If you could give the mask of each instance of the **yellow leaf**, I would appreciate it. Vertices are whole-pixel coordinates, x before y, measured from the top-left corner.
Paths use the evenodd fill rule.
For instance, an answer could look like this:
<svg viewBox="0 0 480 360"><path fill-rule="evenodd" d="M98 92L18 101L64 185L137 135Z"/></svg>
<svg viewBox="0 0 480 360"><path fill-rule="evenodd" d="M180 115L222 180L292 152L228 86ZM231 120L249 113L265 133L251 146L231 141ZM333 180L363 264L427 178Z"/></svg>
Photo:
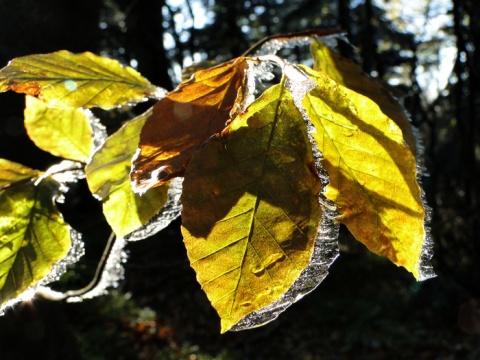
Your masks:
<svg viewBox="0 0 480 360"><path fill-rule="evenodd" d="M87 162L93 149L93 133L88 116L84 110L80 109L62 109L50 108L43 102L32 96L26 96L25 121L25 126L30 139L41 149L49 152L54 155L68 159L83 162Z"/></svg>
<svg viewBox="0 0 480 360"><path fill-rule="evenodd" d="M152 187L160 185L172 178L182 175L185 167L194 152L213 135L222 131L231 117L231 112L236 110L234 105L240 101L247 63L246 58L239 58L209 69L197 71L192 79L179 85L177 89L156 103L153 108L153 114L147 121L142 131L139 146L139 151L134 158L131 177L133 186L139 192L143 192Z"/></svg>
<svg viewBox="0 0 480 360"><path fill-rule="evenodd" d="M309 263L322 213L318 200L321 184L315 169L312 151L307 134L306 126L290 95L281 83L269 89L244 112L234 119L225 135L224 141L209 141L192 158L185 171L184 190L182 196L182 231L190 262L197 274L197 278L221 318L223 332L227 331L247 315L272 303L285 294Z"/></svg>
<svg viewBox="0 0 480 360"><path fill-rule="evenodd" d="M311 48L314 56L314 65L313 69L328 75L338 83L348 88L369 98L378 105L383 113L397 124L402 131L404 139L415 154L416 148L416 142L408 116L402 106L395 100L387 89L378 81L366 75L358 65L329 48L328 46L318 41L313 41Z"/></svg>
<svg viewBox="0 0 480 360"><path fill-rule="evenodd" d="M0 159L0 190L9 187L14 183L27 180L27 181L39 175L40 172L20 164L4 159Z"/></svg>
<svg viewBox="0 0 480 360"><path fill-rule="evenodd" d="M18 296L30 287L35 285L50 273L55 263L65 257L71 245L69 229L55 205L55 198L60 194L59 184L49 178L43 179L38 185L31 181L23 181L36 173L35 171L14 163L3 160L0 163L0 183L4 184L0 191L0 305ZM10 176L14 172L18 176ZM12 186L7 186L8 182Z"/></svg>
<svg viewBox="0 0 480 360"><path fill-rule="evenodd" d="M421 191L416 179L416 159L409 146L405 143L402 132L393 120L387 117L372 100L341 85L325 74L303 67L301 68L315 81L316 87L305 97L303 104L316 130L314 136L324 157L323 163L330 179L325 196L336 204L340 216L338 220L346 226L357 240L365 244L372 252L386 257L396 264L404 267L419 278L419 263L425 236L424 224L425 212L421 199Z"/></svg>
<svg viewBox="0 0 480 360"><path fill-rule="evenodd" d="M130 67L123 67L118 61L98 56L88 52L76 54L63 50L54 53L25 56L14 59L7 66L0 70L0 93L10 90L31 95L37 95L50 106L58 108L99 107L107 109L133 102L141 101L147 96L151 96L156 92L156 87L152 85L135 70Z"/></svg>
<svg viewBox="0 0 480 360"><path fill-rule="evenodd" d="M104 144L94 155L91 161L86 167L87 182L91 192L102 199L104 215L118 238L126 235L139 228L149 220L163 207L167 200L168 184L151 190L142 196L134 193L131 187L129 175L131 167L131 159L137 147L141 129L151 112L148 112L128 122L121 128L107 139Z"/></svg>

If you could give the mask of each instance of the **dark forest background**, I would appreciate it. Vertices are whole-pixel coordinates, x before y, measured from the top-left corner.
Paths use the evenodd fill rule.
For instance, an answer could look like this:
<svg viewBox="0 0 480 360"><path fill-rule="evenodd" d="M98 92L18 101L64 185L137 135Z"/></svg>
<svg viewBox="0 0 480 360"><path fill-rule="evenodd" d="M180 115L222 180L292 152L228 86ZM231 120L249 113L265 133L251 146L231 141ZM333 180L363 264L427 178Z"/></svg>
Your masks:
<svg viewBox="0 0 480 360"><path fill-rule="evenodd" d="M0 319L0 359L352 359L480 359L480 217L478 206L480 191L480 6L477 0L444 0L448 19L434 35L427 38L408 29L409 20L398 17L383 4L396 5L401 1L345 0L177 0L82 0L0 0L0 68L15 57L64 49L74 52L90 51L115 58L134 66L154 84L170 89L175 86L180 66L187 65L187 59L223 61L239 55L264 36L316 28L344 28L356 50L354 56L368 74L391 84L396 96L401 99L424 138L428 176L423 180L428 202L433 209L431 225L435 252L433 264L438 277L418 283L405 271L369 253L344 231L340 239L341 255L331 267L330 275L314 292L292 306L274 322L260 328L236 333L219 334L219 320L199 286L188 264L177 221L156 237L128 245L129 262L125 264L125 281L109 295L76 304L55 303L39 299L15 307ZM67 220L85 235L87 253L75 270L67 273L60 286L80 287L91 278L109 232L98 203L89 197L86 185L81 182L70 190L62 209ZM36 148L27 138L22 122L23 96L11 93L0 94L0 156L42 170L58 160ZM449 80L438 92L428 92L421 75L439 66L446 43L456 49L453 67L449 73L440 73ZM415 0L410 6L424 5L416 15L427 25L436 20L434 5L439 1ZM119 126L105 120L109 129ZM200 15L204 7L206 18Z"/></svg>

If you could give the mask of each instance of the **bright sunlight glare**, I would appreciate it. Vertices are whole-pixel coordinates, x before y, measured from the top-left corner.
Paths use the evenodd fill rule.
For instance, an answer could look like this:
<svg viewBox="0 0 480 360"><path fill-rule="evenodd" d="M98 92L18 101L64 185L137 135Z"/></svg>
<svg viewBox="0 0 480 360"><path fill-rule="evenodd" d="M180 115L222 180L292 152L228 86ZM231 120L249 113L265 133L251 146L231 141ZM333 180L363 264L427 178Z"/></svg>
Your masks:
<svg viewBox="0 0 480 360"><path fill-rule="evenodd" d="M417 80L425 95L425 100L430 102L436 99L441 91L446 87L456 58L456 48L454 36L443 30L452 26L453 18L451 11L452 4L450 0L432 0L428 1L408 0L374 0L374 5L384 9L386 17L398 31L413 34L419 43L416 55L418 59ZM175 31L180 37L189 35L184 29L195 28L199 29L205 26L211 17L209 9L199 0L192 0L188 3L183 0L167 0L167 4L171 7L178 10L174 15ZM201 53L196 53L190 56L184 56L183 64L175 64L175 76L180 79L181 68L188 66L195 62L205 60ZM165 33L164 40L165 49L169 50L175 48L175 41L171 34ZM359 6L364 2L360 0L354 0L350 3L352 8ZM392 79L392 85L399 79Z"/></svg>
<svg viewBox="0 0 480 360"><path fill-rule="evenodd" d="M417 56L419 65L417 69L417 80L425 95L426 101L430 102L436 99L441 91L445 88L453 68L456 56L456 46L454 36L445 31L445 28L453 26L453 17L451 10L452 4L450 0L432 0L428 1L408 0L375 0L375 4L385 10L385 17L393 23L397 30L414 34L418 43Z"/></svg>

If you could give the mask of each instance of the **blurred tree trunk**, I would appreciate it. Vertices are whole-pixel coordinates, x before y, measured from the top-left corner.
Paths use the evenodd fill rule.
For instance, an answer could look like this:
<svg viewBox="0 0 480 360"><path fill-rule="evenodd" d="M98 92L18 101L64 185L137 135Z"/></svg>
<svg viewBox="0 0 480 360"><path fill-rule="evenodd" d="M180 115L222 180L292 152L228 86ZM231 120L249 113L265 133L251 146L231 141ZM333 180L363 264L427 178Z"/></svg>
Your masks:
<svg viewBox="0 0 480 360"><path fill-rule="evenodd" d="M464 245L472 250L472 267L466 278L461 280L476 296L480 296L480 240L478 236L480 229L479 225L480 219L478 208L480 183L478 179L480 175L479 166L476 151L480 147L479 140L480 124L479 120L480 94L477 87L480 82L479 70L480 34L479 26L480 14L477 1L468 0L452 0L454 24L453 29L456 38L457 54L454 68L455 80L451 102L456 120L456 129L458 133L457 142L461 166L459 174L445 174L454 190L461 190L457 206L458 214L464 218L465 223L464 227L465 235L469 242Z"/></svg>
<svg viewBox="0 0 480 360"><path fill-rule="evenodd" d="M453 0L454 28L457 44L457 57L454 68L457 81L455 95L455 113L458 124L459 136L461 147L461 157L464 171L461 175L462 184L460 184L465 194L464 199L468 204L472 198L471 189L472 191L471 178L467 169L473 170L474 168L470 154L471 142L471 108L468 99L470 98L469 94L470 90L468 84L470 80L468 76L468 65L470 58L464 34L466 30L462 25L464 18L464 12L462 0Z"/></svg>
<svg viewBox="0 0 480 360"><path fill-rule="evenodd" d="M375 61L374 57L377 52L376 45L376 32L372 22L373 22L373 9L371 0L365 0L363 12L363 27L360 36L361 55L363 63L362 64L363 69L367 74L371 74L374 69L375 71Z"/></svg>
<svg viewBox="0 0 480 360"><path fill-rule="evenodd" d="M227 0L217 0L216 3L222 7L223 11L216 13L217 18L216 20L225 26L225 31L223 35L232 57L240 56L250 45L246 37L238 23L239 18L243 17L244 15L241 11L241 7L243 4L238 2Z"/></svg>
<svg viewBox="0 0 480 360"><path fill-rule="evenodd" d="M339 26L349 34L351 33L352 29L351 25L352 21L350 11L350 0L338 0L338 18Z"/></svg>
<svg viewBox="0 0 480 360"><path fill-rule="evenodd" d="M136 58L138 65L138 69L142 75L149 79L154 84L170 90L173 89L173 83L170 75L168 71L171 65L170 59L168 59L164 45L163 38L164 29L163 24L162 8L165 6L165 0L158 0L153 7L150 1L137 1L128 9L127 16L127 31L125 35L126 39L125 45L126 53Z"/></svg>

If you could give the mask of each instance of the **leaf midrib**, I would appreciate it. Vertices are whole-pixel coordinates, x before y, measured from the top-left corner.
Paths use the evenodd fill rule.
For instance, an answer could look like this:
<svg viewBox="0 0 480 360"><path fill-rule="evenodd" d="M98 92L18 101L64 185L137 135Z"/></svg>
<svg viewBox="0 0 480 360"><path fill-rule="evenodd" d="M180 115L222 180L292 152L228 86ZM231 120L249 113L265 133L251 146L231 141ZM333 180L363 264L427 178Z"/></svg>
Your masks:
<svg viewBox="0 0 480 360"><path fill-rule="evenodd" d="M255 197L255 201L250 219L249 233L247 239L245 248L243 252L242 260L240 266L241 270L240 270L236 285L234 291L236 295L241 280L248 247L248 244L250 244L252 238L256 212L260 203L260 196L259 198L260 189L262 186L262 179L264 178L266 167L266 163L269 156L270 151L273 141L278 121L279 111L282 101L283 94L285 90L285 77L283 77L279 85L281 90L279 95L276 101L277 101L274 118L274 121L272 121L272 128L267 144L262 166L262 170L257 182L256 186ZM236 296L232 301L231 306L229 310L229 315L231 315L233 311L234 304L236 303Z"/></svg>

